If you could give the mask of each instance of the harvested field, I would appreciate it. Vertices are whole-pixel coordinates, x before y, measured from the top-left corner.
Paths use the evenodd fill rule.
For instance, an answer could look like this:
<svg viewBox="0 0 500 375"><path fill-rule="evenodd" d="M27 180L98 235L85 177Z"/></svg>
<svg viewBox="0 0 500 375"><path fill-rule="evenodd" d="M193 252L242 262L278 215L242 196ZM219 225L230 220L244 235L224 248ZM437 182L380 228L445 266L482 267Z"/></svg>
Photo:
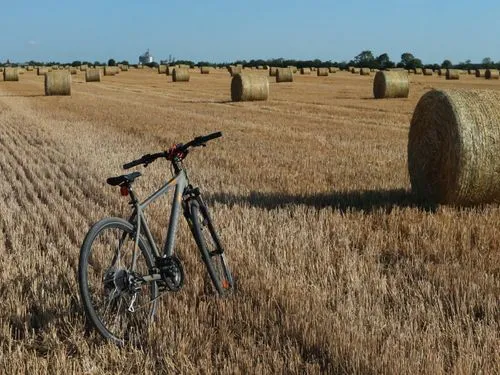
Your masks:
<svg viewBox="0 0 500 375"><path fill-rule="evenodd" d="M311 374L496 374L500 366L500 238L496 227L500 219L500 209L496 204L464 209L447 206L421 207L412 199L406 161L409 124L417 101L429 89L468 88L500 89L500 81L464 76L457 81L447 81L436 76L411 75L408 99L372 100L372 80L343 71L329 77L295 75L293 84L269 83L272 94L265 102L230 102L230 76L226 70L213 70L209 75L193 74L189 84L175 85L148 68L108 77L98 85L84 84L84 74L74 76L71 97L44 97L43 75L25 74L19 82L0 82L0 195L2 199L0 255L0 367L5 374L32 373L100 373ZM232 299L218 300L205 293L203 267L187 225L181 221L176 248L187 270L184 290L163 297L155 325L140 347L117 348L86 331L76 282L79 248L90 225L104 216L127 216L127 200L105 182L107 177L121 174L122 163L218 129L225 137L189 154L186 163L191 181L202 188L223 241L239 287ZM159 161L145 169L134 187L141 198L160 185L168 175L166 162ZM163 240L170 204L154 204L147 216L157 241Z"/></svg>

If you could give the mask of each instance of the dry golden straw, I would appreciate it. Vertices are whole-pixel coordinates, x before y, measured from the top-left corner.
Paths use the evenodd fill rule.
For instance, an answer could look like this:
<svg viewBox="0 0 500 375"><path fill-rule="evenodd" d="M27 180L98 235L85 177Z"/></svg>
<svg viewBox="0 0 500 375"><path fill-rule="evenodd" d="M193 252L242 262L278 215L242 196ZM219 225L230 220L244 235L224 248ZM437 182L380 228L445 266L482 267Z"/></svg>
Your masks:
<svg viewBox="0 0 500 375"><path fill-rule="evenodd" d="M449 80L457 80L460 78L460 74L458 70L454 69L448 69L446 73L446 79Z"/></svg>
<svg viewBox="0 0 500 375"><path fill-rule="evenodd" d="M318 68L317 72L317 76L327 76L329 75L329 71L328 68Z"/></svg>
<svg viewBox="0 0 500 375"><path fill-rule="evenodd" d="M176 68L173 70L172 77L173 82L188 82L190 78L189 70L186 68Z"/></svg>
<svg viewBox="0 0 500 375"><path fill-rule="evenodd" d="M9 67L5 67L3 73L3 77L4 81L19 81L19 69L17 68Z"/></svg>
<svg viewBox="0 0 500 375"><path fill-rule="evenodd" d="M488 79L498 79L500 78L500 74L499 70L495 69L487 69L485 74L485 78Z"/></svg>
<svg viewBox="0 0 500 375"><path fill-rule="evenodd" d="M71 95L71 76L70 72L66 70L58 71L49 72L45 74L45 96L62 95Z"/></svg>
<svg viewBox="0 0 500 375"><path fill-rule="evenodd" d="M292 69L288 68L279 68L277 69L276 78L276 82L278 83L289 82L293 82L293 74Z"/></svg>
<svg viewBox="0 0 500 375"><path fill-rule="evenodd" d="M86 82L100 82L102 73L101 69L87 69L85 73L85 76Z"/></svg>
<svg viewBox="0 0 500 375"><path fill-rule="evenodd" d="M417 196L430 202L464 205L469 205L493 202L500 203L500 153L497 148L500 143L500 92L487 90L461 90L437 91L433 90L424 95L420 100L414 112L410 128L408 146L408 167L412 188Z"/></svg>
<svg viewBox="0 0 500 375"><path fill-rule="evenodd" d="M373 84L373 91L375 99L390 98L407 98L409 94L409 84L408 75L406 71L380 71L376 73Z"/></svg>
<svg viewBox="0 0 500 375"><path fill-rule="evenodd" d="M232 101L238 102L239 101L248 101L267 100L269 95L269 84L267 76L259 74L238 73L232 78L231 85L231 95Z"/></svg>

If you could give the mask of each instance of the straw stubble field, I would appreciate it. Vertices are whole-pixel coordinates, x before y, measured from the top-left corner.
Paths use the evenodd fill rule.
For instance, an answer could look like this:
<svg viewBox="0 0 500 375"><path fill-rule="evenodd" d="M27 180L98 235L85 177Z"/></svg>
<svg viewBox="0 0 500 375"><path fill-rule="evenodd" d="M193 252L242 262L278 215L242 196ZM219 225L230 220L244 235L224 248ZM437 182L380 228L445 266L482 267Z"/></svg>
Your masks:
<svg viewBox="0 0 500 375"><path fill-rule="evenodd" d="M0 218L0 346L0 367L7 373L288 373L495 374L500 366L500 238L496 229L500 218L498 206L463 209L449 207L421 208L411 198L406 162L407 133L412 112L420 96L431 88L468 87L499 88L498 84L467 76L450 83L439 77L412 76L409 99L372 100L372 78L340 73L327 77L295 76L293 83L271 84L268 102L230 103L230 74L217 70L205 76L192 71L190 83L173 83L163 75L148 70L124 72L94 84L85 84L82 72L73 77L72 97L43 97L43 78L26 72L20 82L0 82L0 196L3 203ZM223 240L239 287L234 297L221 301L205 293L203 266L186 225L182 223L176 248L185 264L188 282L181 292L164 296L156 324L140 347L117 348L86 331L76 281L79 247L91 223L107 215L124 216L128 205L115 189L105 184L106 177L121 174L120 165L141 155L220 129L225 137L188 156L187 164L191 180L203 188ZM166 162L159 161L147 168L135 187L143 197L169 176ZM163 240L169 203L154 204L148 216L157 240Z"/></svg>

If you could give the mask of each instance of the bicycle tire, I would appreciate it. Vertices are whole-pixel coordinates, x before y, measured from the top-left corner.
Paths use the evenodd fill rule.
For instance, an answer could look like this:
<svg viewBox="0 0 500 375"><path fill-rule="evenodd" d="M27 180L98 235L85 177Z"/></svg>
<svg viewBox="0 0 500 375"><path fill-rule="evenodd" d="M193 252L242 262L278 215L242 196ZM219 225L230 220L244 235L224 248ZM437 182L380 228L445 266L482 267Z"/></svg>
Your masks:
<svg viewBox="0 0 500 375"><path fill-rule="evenodd" d="M126 331L122 337L118 337L116 333L111 331L97 311L94 305L89 278L93 279L95 275L89 273L89 265L97 271L100 267L107 270L101 281L102 285L97 280L98 290L103 287L106 296L106 285L111 284L114 288L108 302L104 315L110 306L115 298L123 302L124 296L130 291L124 292L120 291L116 298L114 293L118 288L118 282L125 284L128 280L126 268L116 267L117 260L120 264L123 254L119 254L118 259L113 255L112 265L99 265L98 256L102 257L101 253L95 253L95 259L90 257L94 256L93 249L99 249L99 245L96 241L107 229L116 230L120 233L118 244L119 253L123 251L122 246L127 237L131 239L130 243L134 243L134 227L128 222L120 218L106 218L94 224L87 234L80 250L79 269L79 283L80 293L86 317L103 337L120 345L131 339L131 332ZM149 298L151 306L142 310L136 318L136 325L147 325L155 315L158 293L158 284L152 281L149 285ZM141 253L146 263L142 267L145 273L155 265L148 243L141 237L138 244L140 251L137 258L139 262ZM139 321L144 315L146 322ZM148 309L150 313L143 313ZM130 319L135 320L131 315ZM104 245L101 249L106 249ZM119 277L120 272L123 276ZM106 297L102 298L106 301Z"/></svg>
<svg viewBox="0 0 500 375"><path fill-rule="evenodd" d="M219 296L226 296L234 289L234 281L226 260L223 248L214 226L207 208L204 204L197 199L193 199L189 201L189 209L191 226L192 232L212 282Z"/></svg>

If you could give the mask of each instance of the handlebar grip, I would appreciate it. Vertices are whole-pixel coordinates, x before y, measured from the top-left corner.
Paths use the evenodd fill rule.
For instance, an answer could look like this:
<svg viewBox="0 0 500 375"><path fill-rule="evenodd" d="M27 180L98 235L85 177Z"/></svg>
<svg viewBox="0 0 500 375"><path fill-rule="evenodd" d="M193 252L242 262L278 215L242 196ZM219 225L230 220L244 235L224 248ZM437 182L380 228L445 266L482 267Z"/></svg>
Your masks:
<svg viewBox="0 0 500 375"><path fill-rule="evenodd" d="M131 162L127 163L123 165L123 169L129 169L135 166L139 165L143 163L141 159L137 160L135 160Z"/></svg>
<svg viewBox="0 0 500 375"><path fill-rule="evenodd" d="M219 132L216 132L209 134L205 136L200 137L202 141L203 142L204 142L221 137L222 137L222 132L218 131Z"/></svg>

